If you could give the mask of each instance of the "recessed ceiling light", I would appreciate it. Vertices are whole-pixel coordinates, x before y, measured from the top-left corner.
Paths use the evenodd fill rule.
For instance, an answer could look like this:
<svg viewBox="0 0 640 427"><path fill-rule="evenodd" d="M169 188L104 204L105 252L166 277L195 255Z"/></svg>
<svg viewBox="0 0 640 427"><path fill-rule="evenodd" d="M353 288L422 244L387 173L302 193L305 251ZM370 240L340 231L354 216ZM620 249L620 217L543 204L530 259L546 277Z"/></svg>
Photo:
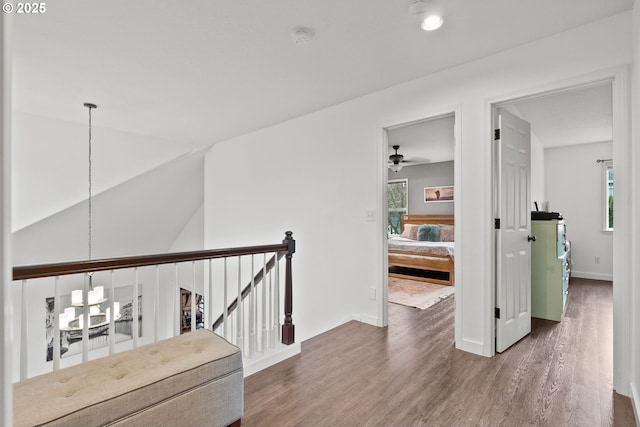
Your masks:
<svg viewBox="0 0 640 427"><path fill-rule="evenodd" d="M429 15L422 21L421 28L426 31L433 31L439 29L443 25L445 20L444 17L437 15Z"/></svg>
<svg viewBox="0 0 640 427"><path fill-rule="evenodd" d="M418 15L427 12L429 6L431 2L428 0L412 0L411 5L410 3L409 11L411 14L415 14Z"/></svg>
<svg viewBox="0 0 640 427"><path fill-rule="evenodd" d="M312 30L308 28L302 27L297 27L292 30L291 35L293 42L298 45L305 45L309 43L312 39L314 35Z"/></svg>

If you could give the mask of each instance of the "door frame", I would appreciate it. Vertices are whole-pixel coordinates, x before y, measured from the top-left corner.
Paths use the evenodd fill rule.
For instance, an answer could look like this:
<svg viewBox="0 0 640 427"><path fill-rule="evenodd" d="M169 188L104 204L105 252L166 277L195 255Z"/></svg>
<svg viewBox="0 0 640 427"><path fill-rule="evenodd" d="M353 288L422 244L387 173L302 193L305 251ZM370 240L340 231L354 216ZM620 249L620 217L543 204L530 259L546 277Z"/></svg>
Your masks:
<svg viewBox="0 0 640 427"><path fill-rule="evenodd" d="M377 312L378 326L383 327L388 326L388 257L387 234L388 215L387 194L388 168L388 147L387 130L420 122L453 115L454 119L454 184L456 199L461 200L462 190L459 184L461 180L461 159L460 144L461 126L460 122L461 112L461 106L457 105L448 108L405 114L380 122L376 126L376 132L378 136L377 150L378 166L378 210L382 224L379 229L377 250L381 257L380 281L377 290ZM460 256L462 245L462 228L460 224L461 212L461 202L454 202L455 243L456 259ZM458 263L454 263L454 276L456 280L455 295L462 291L462 270ZM462 315L459 305L456 305L455 318L456 342Z"/></svg>
<svg viewBox="0 0 640 427"><path fill-rule="evenodd" d="M550 95L611 80L612 96L612 117L613 157L616 168L616 197L614 201L614 221L616 225L613 236L613 379L614 389L625 395L629 395L630 364L631 348L630 324L631 320L631 240L630 235L632 202L631 197L631 164L630 75L629 66L623 66L611 69L607 69L538 87L531 88L491 99L485 100L486 124L485 140L493 144L493 131L497 107L519 100ZM496 238L492 232L490 252L492 262L490 286L485 290L488 300L492 304L491 313L495 306L496 284L495 260ZM495 160L491 154L491 197L492 215L495 204L495 189L493 181L496 169ZM491 355L495 355L495 320L490 337Z"/></svg>

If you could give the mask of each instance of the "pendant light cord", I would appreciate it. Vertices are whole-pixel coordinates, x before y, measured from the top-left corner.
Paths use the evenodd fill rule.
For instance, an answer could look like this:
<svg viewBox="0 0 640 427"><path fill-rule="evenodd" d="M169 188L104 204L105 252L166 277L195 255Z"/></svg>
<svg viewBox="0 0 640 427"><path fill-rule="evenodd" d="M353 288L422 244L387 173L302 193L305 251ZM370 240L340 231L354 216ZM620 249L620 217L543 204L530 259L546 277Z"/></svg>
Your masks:
<svg viewBox="0 0 640 427"><path fill-rule="evenodd" d="M89 112L89 120L88 149L88 260L92 260L92 109L97 108L96 104L89 103L85 103L84 106L88 108Z"/></svg>
<svg viewBox="0 0 640 427"><path fill-rule="evenodd" d="M89 127L88 150L88 259L92 261L92 117L91 113L93 108L89 107Z"/></svg>

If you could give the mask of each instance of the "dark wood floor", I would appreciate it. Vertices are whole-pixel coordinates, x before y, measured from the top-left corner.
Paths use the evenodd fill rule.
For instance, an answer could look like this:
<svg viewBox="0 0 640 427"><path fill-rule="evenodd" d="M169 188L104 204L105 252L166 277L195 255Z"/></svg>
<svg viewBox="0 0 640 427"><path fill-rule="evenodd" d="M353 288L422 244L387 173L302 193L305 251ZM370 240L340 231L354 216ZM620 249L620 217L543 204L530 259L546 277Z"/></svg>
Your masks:
<svg viewBox="0 0 640 427"><path fill-rule="evenodd" d="M560 323L533 319L532 333L506 352L489 359L454 349L454 333L453 296L425 311L392 304L389 308L389 328L379 328L353 321L302 343L302 354L248 377L245 381L245 412L242 427L257 426L521 426L539 425L560 426L636 426L630 400L612 391L612 282L572 279L565 318Z"/></svg>

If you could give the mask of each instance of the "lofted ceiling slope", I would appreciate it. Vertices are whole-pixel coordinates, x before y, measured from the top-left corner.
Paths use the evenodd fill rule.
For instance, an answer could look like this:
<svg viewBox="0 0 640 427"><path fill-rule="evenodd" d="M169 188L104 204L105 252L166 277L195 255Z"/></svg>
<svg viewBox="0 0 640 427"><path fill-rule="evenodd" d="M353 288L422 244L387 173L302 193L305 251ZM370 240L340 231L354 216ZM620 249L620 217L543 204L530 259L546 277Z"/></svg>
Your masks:
<svg viewBox="0 0 640 427"><path fill-rule="evenodd" d="M409 1L370 0L363 2L337 0L226 1L111 0L58 0L48 3L46 13L39 15L14 15L14 110L72 122L84 122L76 107L89 100L101 106L102 126L157 138L190 147L207 145L506 49L631 9L634 0L528 0L524 1L502 0L432 0L432 8L447 16L446 26L430 34L419 29L420 16L409 14ZM294 45L289 32L298 25L310 27L316 35L308 45Z"/></svg>

